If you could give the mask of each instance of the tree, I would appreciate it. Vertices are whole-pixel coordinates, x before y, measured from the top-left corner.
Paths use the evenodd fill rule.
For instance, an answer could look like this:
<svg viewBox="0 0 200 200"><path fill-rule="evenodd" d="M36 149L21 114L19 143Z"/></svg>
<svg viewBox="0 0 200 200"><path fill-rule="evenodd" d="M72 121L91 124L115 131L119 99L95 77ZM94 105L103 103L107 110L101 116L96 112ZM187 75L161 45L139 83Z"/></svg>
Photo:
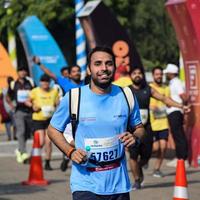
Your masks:
<svg viewBox="0 0 200 200"><path fill-rule="evenodd" d="M167 12L165 8L165 0L142 0L144 1L136 0L106 0L105 3L110 6L113 11L117 16L121 24L126 27L140 54L142 58L144 66L147 67L145 64L152 66L161 64L161 65L165 64L169 62L178 62L178 48L174 30L169 20Z"/></svg>
<svg viewBox="0 0 200 200"><path fill-rule="evenodd" d="M17 37L17 54L20 56L19 65L27 65L21 42L20 41L17 34L17 27L26 17L31 15L35 15L44 23L55 38L62 50L66 58L72 62L75 50L73 40L74 42L74 6L73 1L69 0L60 0L52 1L54 0L49 1L43 0L28 0L24 1L18 0L11 0L10 5L6 10L4 7L5 1L0 0L0 19L1 17L0 26L0 39L5 45L7 40L6 31L9 28L14 32Z"/></svg>

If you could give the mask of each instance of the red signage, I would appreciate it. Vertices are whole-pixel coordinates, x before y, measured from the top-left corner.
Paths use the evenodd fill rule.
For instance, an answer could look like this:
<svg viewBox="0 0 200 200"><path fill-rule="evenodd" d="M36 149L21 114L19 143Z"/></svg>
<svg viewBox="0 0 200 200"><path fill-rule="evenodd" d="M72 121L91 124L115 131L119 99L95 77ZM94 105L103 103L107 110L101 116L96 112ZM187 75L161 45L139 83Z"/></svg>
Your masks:
<svg viewBox="0 0 200 200"><path fill-rule="evenodd" d="M186 91L190 98L190 102L192 105L192 111L189 117L189 124L187 128L187 135L190 146L190 160L192 165L196 167L198 166L198 157L200 157L200 96L200 0L167 0L166 7L168 12L170 16L174 27L181 52L183 56L184 64L186 79Z"/></svg>

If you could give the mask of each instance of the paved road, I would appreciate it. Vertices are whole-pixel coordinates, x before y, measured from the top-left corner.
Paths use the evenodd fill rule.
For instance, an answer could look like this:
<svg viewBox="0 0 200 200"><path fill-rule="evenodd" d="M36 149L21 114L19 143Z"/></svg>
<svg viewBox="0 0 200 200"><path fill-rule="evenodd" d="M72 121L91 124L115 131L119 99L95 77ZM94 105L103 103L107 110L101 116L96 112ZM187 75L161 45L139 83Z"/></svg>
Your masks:
<svg viewBox="0 0 200 200"><path fill-rule="evenodd" d="M25 186L21 185L21 181L27 180L28 177L29 165L17 164L14 157L13 150L16 144L15 142L11 143L5 143L0 142L0 200L71 200L71 194L69 188L69 184L70 172L71 168L68 169L66 173L61 172L59 168L62 156L56 149L54 151L52 165L54 170L50 172L44 172L45 178L49 180L51 184L47 186L43 187L29 186ZM174 181L175 173L175 168L170 168L165 166L166 160L163 165L163 172L167 175L163 178L156 178L152 177L152 171L154 159L151 159L150 164L148 170L145 170L145 183L144 188L138 191L131 191L131 200L171 200L172 198ZM200 200L200 169L189 168L187 169L188 187L190 200Z"/></svg>

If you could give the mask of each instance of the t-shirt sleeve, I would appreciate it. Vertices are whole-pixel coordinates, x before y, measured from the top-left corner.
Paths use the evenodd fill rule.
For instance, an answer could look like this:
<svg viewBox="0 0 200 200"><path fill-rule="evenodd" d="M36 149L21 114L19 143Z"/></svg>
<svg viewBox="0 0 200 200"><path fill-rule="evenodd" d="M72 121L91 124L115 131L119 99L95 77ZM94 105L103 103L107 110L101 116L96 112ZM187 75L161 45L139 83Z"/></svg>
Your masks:
<svg viewBox="0 0 200 200"><path fill-rule="evenodd" d="M139 106L137 100L137 99L134 94L134 106L131 114L130 115L129 125L133 128L135 126L142 123L140 113Z"/></svg>
<svg viewBox="0 0 200 200"><path fill-rule="evenodd" d="M178 82L177 80L175 85L176 86L174 86L178 94L179 95L184 94L182 93L186 93L185 92L182 82L178 80Z"/></svg>
<svg viewBox="0 0 200 200"><path fill-rule="evenodd" d="M29 94L29 98L32 99L34 99L35 95L35 89L32 89Z"/></svg>
<svg viewBox="0 0 200 200"><path fill-rule="evenodd" d="M58 76L56 81L58 85L59 83L59 86L62 82L62 77Z"/></svg>
<svg viewBox="0 0 200 200"><path fill-rule="evenodd" d="M170 88L167 86L165 89L165 95L166 97L170 97Z"/></svg>
<svg viewBox="0 0 200 200"><path fill-rule="evenodd" d="M69 108L69 93L66 93L66 94L61 101L55 112L52 117L51 121L50 122L51 126L58 130L59 131L63 133L67 125L70 121Z"/></svg>

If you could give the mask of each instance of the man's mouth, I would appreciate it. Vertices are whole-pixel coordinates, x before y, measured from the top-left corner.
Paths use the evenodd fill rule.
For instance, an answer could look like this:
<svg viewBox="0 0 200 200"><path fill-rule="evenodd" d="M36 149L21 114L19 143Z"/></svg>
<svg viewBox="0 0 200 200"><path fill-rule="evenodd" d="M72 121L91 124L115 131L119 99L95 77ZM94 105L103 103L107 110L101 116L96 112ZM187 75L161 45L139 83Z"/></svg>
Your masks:
<svg viewBox="0 0 200 200"><path fill-rule="evenodd" d="M105 73L98 74L98 76L102 79L106 79L110 78L111 73L109 72Z"/></svg>

